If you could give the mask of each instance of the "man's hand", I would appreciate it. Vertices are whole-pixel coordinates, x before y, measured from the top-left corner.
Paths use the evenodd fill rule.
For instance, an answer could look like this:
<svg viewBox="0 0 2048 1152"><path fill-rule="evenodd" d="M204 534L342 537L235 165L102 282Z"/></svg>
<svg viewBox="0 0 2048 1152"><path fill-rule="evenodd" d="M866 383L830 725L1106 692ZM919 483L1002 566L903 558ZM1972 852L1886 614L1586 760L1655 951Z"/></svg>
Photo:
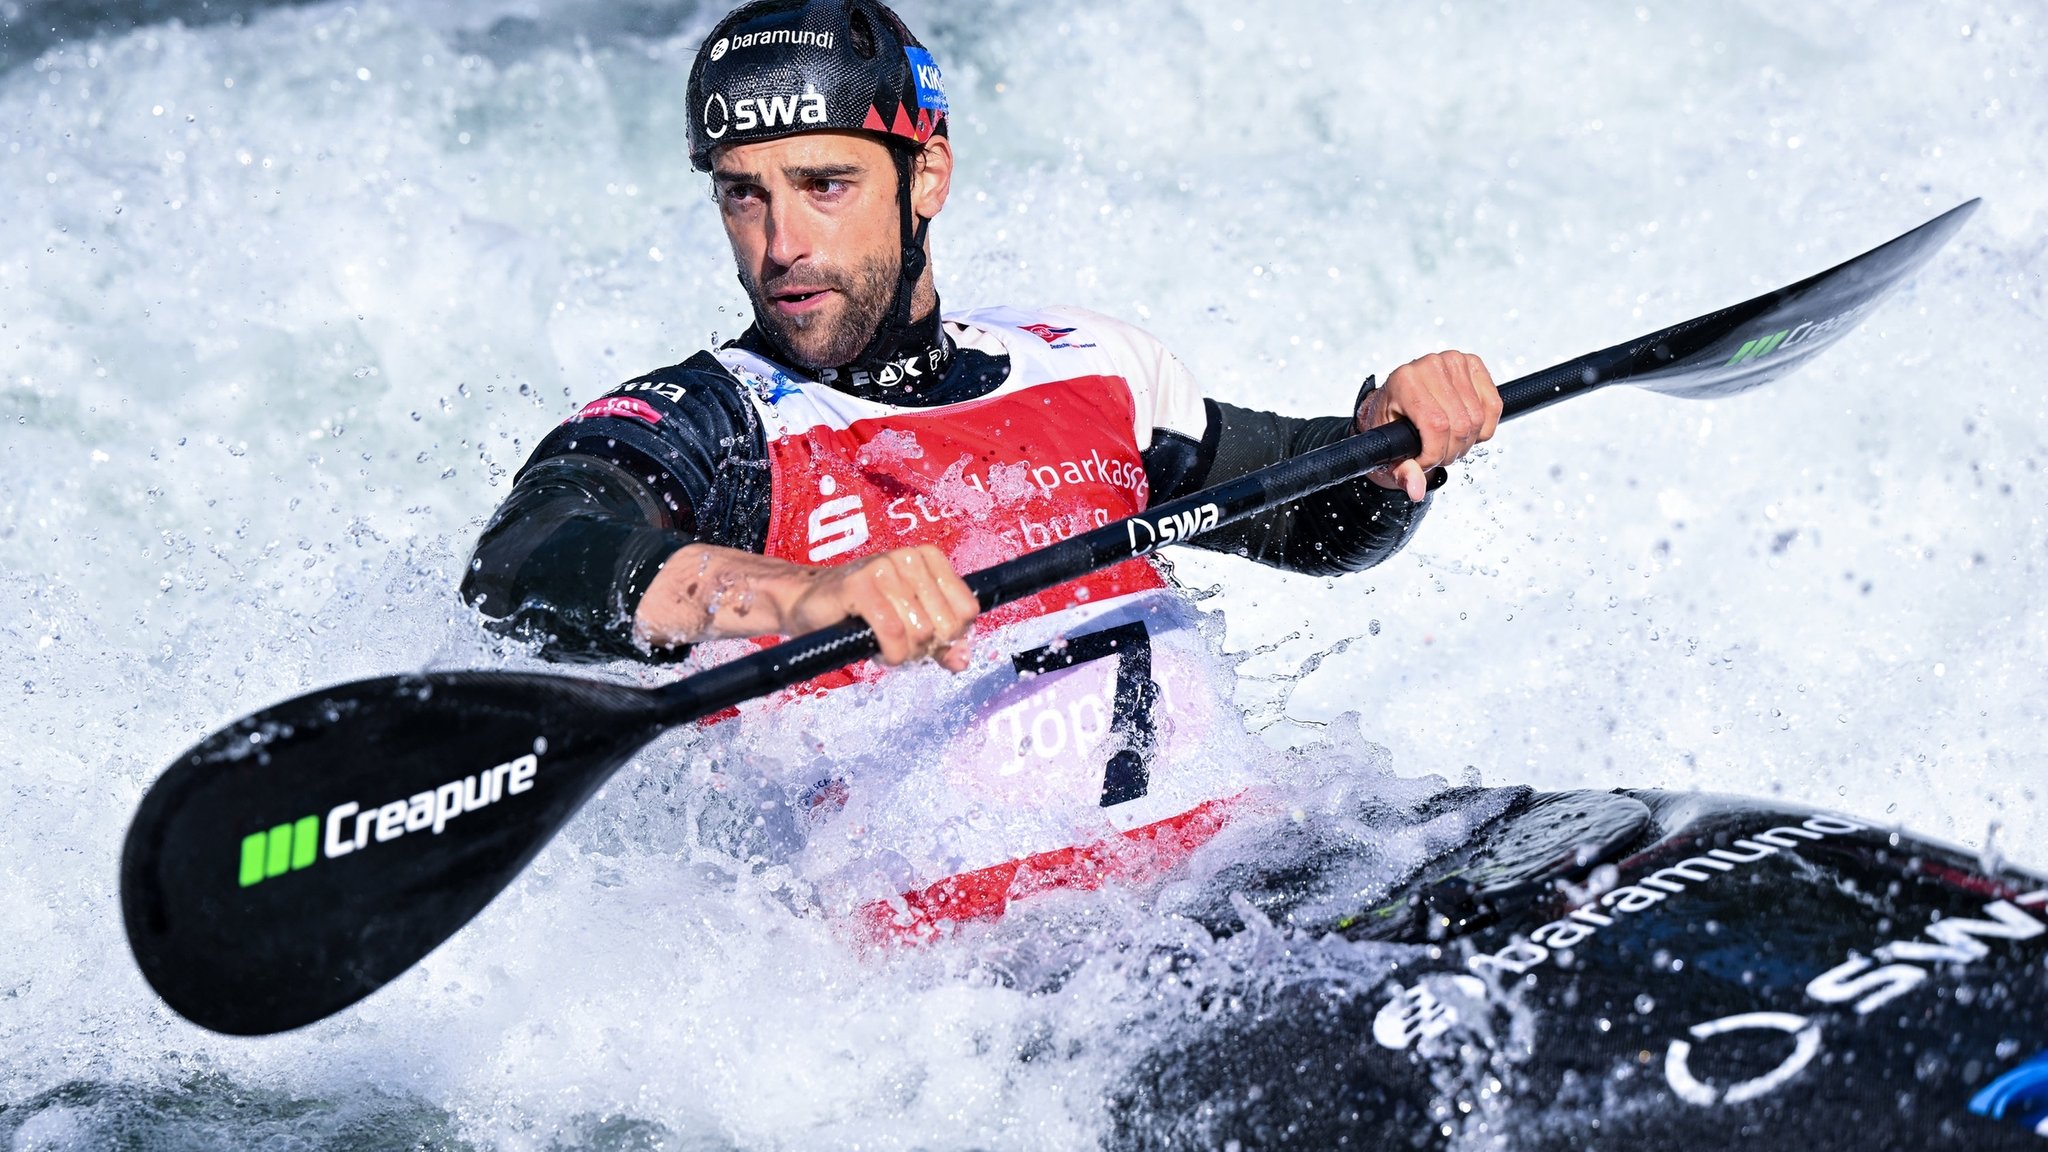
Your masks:
<svg viewBox="0 0 2048 1152"><path fill-rule="evenodd" d="M1396 369L1383 386L1370 393L1356 414L1356 425L1361 432L1406 416L1419 432L1423 447L1419 456L1368 476L1374 483L1386 488L1404 490L1412 501L1421 501L1428 491L1427 472L1462 458L1475 446L1493 437L1502 413L1501 398L1483 362L1476 356L1454 350L1423 356Z"/></svg>
<svg viewBox="0 0 2048 1152"><path fill-rule="evenodd" d="M785 634L796 635L857 615L874 630L881 647L880 663L892 666L927 656L953 672L965 671L969 657L968 631L979 610L979 604L940 549L929 545L894 550L868 559L816 570L810 586L792 602Z"/></svg>
<svg viewBox="0 0 2048 1152"><path fill-rule="evenodd" d="M670 557L643 596L636 612L636 635L653 646L670 646L717 638L804 634L857 616L875 630L881 648L880 663L892 666L927 657L956 672L966 669L969 655L968 633L980 607L943 553L931 546L899 549L839 566L809 567L733 549L692 543Z"/></svg>

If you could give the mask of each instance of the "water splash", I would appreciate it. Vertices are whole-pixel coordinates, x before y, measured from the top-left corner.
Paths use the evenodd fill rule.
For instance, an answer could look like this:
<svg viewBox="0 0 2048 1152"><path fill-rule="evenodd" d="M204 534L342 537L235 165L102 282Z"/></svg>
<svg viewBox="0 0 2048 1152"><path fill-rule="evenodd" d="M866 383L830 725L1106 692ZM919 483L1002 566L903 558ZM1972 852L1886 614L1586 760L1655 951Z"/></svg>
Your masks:
<svg viewBox="0 0 2048 1152"><path fill-rule="evenodd" d="M1305 415L1342 411L1361 375L1450 343L1521 372L1805 275L1974 193L1990 201L1962 245L1827 359L1779 389L1711 406L1615 395L1517 427L1449 487L1412 550L1361 583L1286 577L1206 554L1178 557L1182 578L1227 614L1231 644L1289 668L1272 724L1272 803L1166 889L1059 898L918 953L858 962L787 854L840 755L870 754L904 705L818 716L750 749L677 733L637 760L505 898L418 970L337 1022L259 1044L205 1036L166 1016L136 977L116 928L113 859L139 791L175 752L214 724L317 683L411 668L533 664L485 634L452 595L477 526L539 436L617 380L682 359L745 307L716 218L683 154L679 89L708 7L451 2L247 8L243 20L25 39L10 9L0 109L0 699L7 700L0 987L0 1128L17 1144L86 1146L159 1137L246 1147L280 1131L343 1147L360 1131L442 1147L1017 1148L1087 1145L1118 1125L1112 1104L1142 1050L1234 995L1356 985L1373 954L1307 939L1242 876L1316 850L1345 860L1313 912L1372 897L1459 827L1408 819L1451 765L1551 787L1628 784L1772 791L1963 839L1999 819L2005 845L2040 844L2038 731L2046 412L2026 381L2043 355L2042 188L2029 161L2042 130L2040 21L1946 4L1874 19L1858 4L1501 11L1443 4L1263 11L1210 3L904 5L948 67L963 167L935 243L948 305L1066 301L1134 319L1163 335L1220 399Z"/></svg>

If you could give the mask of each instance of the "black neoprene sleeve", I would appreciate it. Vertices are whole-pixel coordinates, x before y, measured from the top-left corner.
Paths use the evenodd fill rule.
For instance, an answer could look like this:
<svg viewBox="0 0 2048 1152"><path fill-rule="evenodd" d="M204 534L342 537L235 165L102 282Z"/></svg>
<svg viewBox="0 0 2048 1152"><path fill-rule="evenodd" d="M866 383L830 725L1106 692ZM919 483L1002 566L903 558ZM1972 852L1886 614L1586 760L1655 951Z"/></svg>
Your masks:
<svg viewBox="0 0 2048 1152"><path fill-rule="evenodd" d="M1264 564L1313 575L1333 575L1364 570L1389 558L1409 541L1431 501L1411 502L1405 494L1359 479L1330 488L1297 502L1224 527L1192 541L1198 548L1241 555ZM1211 461L1196 486L1209 487L1355 434L1352 417L1292 418L1208 400L1209 420L1202 451ZM1444 472L1438 468L1429 476L1432 491L1444 482Z"/></svg>
<svg viewBox="0 0 2048 1152"><path fill-rule="evenodd" d="M657 572L674 552L693 540L758 553L766 549L771 490L764 431L736 383L712 357L701 355L630 382L610 394L624 402L572 420L545 437L516 479L512 492L485 529L463 583L463 596L510 634L542 641L542 655L559 660L680 660L687 649L646 651L633 638L634 613ZM1327 575L1362 570L1388 558L1408 540L1428 506L1360 479L1195 540L1202 547L1305 573ZM1296 419L1207 400L1207 426L1201 441L1161 430L1143 454L1153 504L1158 503L1352 435L1350 418ZM1008 361L962 351L933 393L944 403L983 394L1007 375Z"/></svg>
<svg viewBox="0 0 2048 1152"><path fill-rule="evenodd" d="M688 649L645 651L633 639L634 613L663 562L693 540L759 553L766 547L770 494L764 435L751 407L715 359L701 355L629 382L610 395L630 402L564 423L541 441L484 532L463 583L463 598L497 621L499 630L542 642L542 655L558 660L681 659Z"/></svg>
<svg viewBox="0 0 2048 1152"><path fill-rule="evenodd" d="M480 539L463 587L464 597L511 634L542 641L545 653L555 659L602 659L649 656L632 642L632 621L640 598L667 558L693 538L653 496L651 489L609 461L576 453L537 460L522 473Z"/></svg>

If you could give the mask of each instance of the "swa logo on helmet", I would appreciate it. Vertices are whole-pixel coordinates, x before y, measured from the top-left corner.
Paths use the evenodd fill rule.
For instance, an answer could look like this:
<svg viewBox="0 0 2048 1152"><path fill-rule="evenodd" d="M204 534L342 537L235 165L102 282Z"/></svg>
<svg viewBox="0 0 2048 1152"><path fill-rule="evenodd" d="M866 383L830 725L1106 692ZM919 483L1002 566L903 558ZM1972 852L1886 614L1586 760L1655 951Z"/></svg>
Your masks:
<svg viewBox="0 0 2048 1152"><path fill-rule="evenodd" d="M821 125L827 123L828 115L825 97L811 85L807 85L803 93L784 96L748 97L730 101L721 93L714 93L707 98L703 116L706 136L713 140L720 139L730 131L750 132L758 128L793 127L799 125Z"/></svg>

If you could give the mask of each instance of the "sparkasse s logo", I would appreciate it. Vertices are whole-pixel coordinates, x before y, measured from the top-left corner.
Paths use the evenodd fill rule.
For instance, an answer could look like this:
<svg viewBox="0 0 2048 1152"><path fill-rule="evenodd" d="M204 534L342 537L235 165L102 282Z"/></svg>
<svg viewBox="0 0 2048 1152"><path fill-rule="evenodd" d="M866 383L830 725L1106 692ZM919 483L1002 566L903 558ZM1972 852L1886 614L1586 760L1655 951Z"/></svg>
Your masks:
<svg viewBox="0 0 2048 1152"><path fill-rule="evenodd" d="M819 485L820 494L828 498L813 509L808 518L809 562L819 563L855 550L870 540L870 529L860 496L856 494L834 497L837 487L836 479L828 475L821 478Z"/></svg>

